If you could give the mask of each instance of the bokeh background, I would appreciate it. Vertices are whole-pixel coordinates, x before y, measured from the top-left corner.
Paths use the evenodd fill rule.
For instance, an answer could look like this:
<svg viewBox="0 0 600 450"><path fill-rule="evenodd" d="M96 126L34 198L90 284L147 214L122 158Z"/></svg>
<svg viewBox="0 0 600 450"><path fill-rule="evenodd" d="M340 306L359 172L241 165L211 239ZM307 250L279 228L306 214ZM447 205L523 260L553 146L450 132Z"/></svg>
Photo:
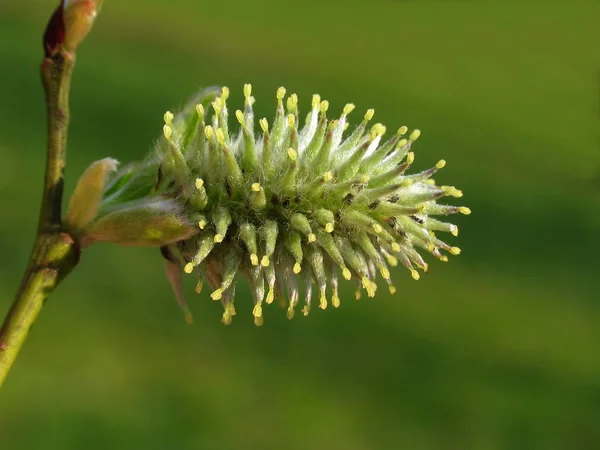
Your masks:
<svg viewBox="0 0 600 450"><path fill-rule="evenodd" d="M403 124L424 131L415 148L417 168L429 167L443 157L449 162L437 181L462 188L473 215L456 218L462 234L451 242L464 250L447 264L432 262L430 275L415 283L404 269L393 273L400 292L393 298L383 291L373 300L353 301L351 285L343 288L342 307L286 321L284 311L270 307L263 328L253 326L247 289L238 290L238 314L230 328L220 324L221 305L193 295L193 283L185 284L195 323L186 325L163 273L163 263L157 250L97 246L84 253L81 264L50 299L0 394L0 448L8 450L143 449L382 449L531 450L600 449L600 308L598 290L600 239L600 10L598 2L440 2L366 0L285 2L270 0L107 0L95 28L80 50L72 88L72 117L66 194L89 162L109 155L126 162L143 156L161 129L163 111L178 106L201 85L226 84L232 88L232 105L242 102L241 85L253 82L259 115L271 118L279 85L299 94L305 112L315 91L331 101L333 112L354 101L360 111L375 107L377 120L394 129ZM38 74L42 32L55 0L1 0L0 15L0 315L7 311L27 261L36 225L44 162L45 114Z"/></svg>

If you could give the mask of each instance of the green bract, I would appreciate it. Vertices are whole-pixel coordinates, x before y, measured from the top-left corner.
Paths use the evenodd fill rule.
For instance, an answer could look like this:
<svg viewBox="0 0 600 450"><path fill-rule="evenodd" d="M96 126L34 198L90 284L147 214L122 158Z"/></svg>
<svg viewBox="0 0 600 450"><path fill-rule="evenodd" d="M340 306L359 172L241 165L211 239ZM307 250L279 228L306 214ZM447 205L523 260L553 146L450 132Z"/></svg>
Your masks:
<svg viewBox="0 0 600 450"><path fill-rule="evenodd" d="M285 88L278 89L276 114L271 126L264 118L256 130L250 84L244 87L245 107L234 114L240 126L230 128L227 101L230 92L224 87L208 109L200 97L176 116L167 111L162 136L149 160L119 171L107 188L98 218L89 227L99 235L111 209L125 201L136 203L152 197L166 198L180 206L173 214L193 224L194 233L176 242L172 239L161 244L167 263L167 273L184 308L180 285L180 271L198 276L198 294L206 280L212 289L211 298L222 302L224 307L223 322L228 324L235 313L234 296L237 273L248 278L254 298L254 319L259 326L263 321L263 304L286 298L288 318L292 318L303 292L303 314L309 314L314 286L317 290L319 308L326 309L329 289L332 306L339 307L338 275L358 283L357 297L362 287L370 297L376 294L378 275L389 285L390 292L395 292L388 267L400 264L409 269L414 279L419 279L417 268L427 272L427 264L416 249L423 249L445 262L443 251L456 255L461 251L437 238L436 230L459 234L456 225L436 220L432 216L471 212L468 208L437 204L437 200L444 196L461 197L462 193L454 187L437 186L430 177L446 164L443 160L430 169L414 174L406 174L415 157L410 148L421 132L414 130L405 138L407 127L401 127L389 140L382 140L386 130L382 124L369 125L375 111L369 109L360 124L348 130L347 117L355 107L348 103L339 118L331 121L327 118L329 103L314 95L311 111L301 125L296 94L285 99ZM109 231L114 232L117 223L113 220Z"/></svg>

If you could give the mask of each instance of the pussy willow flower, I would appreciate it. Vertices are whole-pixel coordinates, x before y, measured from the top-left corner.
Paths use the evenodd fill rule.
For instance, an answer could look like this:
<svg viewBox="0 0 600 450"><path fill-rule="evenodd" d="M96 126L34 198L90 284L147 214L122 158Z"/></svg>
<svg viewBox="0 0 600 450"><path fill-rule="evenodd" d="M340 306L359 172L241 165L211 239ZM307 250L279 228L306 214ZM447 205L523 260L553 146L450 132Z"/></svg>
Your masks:
<svg viewBox="0 0 600 450"><path fill-rule="evenodd" d="M186 312L180 285L181 270L198 278L197 293L208 283L212 300L221 301L224 308L222 321L228 325L235 314L235 288L239 273L249 281L254 303L253 314L256 325L263 324L263 307L278 298L287 305L287 316L291 319L298 308L306 316L315 302L322 309L341 306L338 291L339 277L357 283L356 299L364 289L369 297L375 296L380 278L394 294L389 267L401 264L417 281L429 267L418 251L426 251L444 262L448 259L444 252L457 256L461 249L449 245L437 237L438 230L458 235L458 226L433 218L456 213L470 214L468 207L438 204L437 200L444 196L461 197L462 192L452 186L437 186L431 177L446 164L443 159L430 169L414 174L406 174L415 158L411 148L421 133L403 126L385 140L386 128L381 124L370 125L375 111L368 110L357 127L349 127L348 118L355 106L348 103L335 121L328 118L329 102L313 95L311 111L305 119L299 115L298 98L294 93L287 97L284 87L277 91L277 109L272 123L254 117L251 85L244 86L245 106L233 114L237 123L232 127L227 102L230 91L224 87L209 107L199 103L177 115L167 112L164 116L163 136L156 146L155 155L139 167L127 168L115 177L105 193L103 204L110 204L122 184L133 199L131 181L122 181L132 174L149 202L167 202L165 217L177 217L182 228L172 232L162 246L162 254L167 260L167 273ZM83 241L116 240L113 236L125 221L116 218L108 228L101 223L128 208L121 206L90 223L83 235ZM161 224L141 234L163 233ZM134 226L122 240L131 239ZM144 190L150 179L153 185L150 191Z"/></svg>

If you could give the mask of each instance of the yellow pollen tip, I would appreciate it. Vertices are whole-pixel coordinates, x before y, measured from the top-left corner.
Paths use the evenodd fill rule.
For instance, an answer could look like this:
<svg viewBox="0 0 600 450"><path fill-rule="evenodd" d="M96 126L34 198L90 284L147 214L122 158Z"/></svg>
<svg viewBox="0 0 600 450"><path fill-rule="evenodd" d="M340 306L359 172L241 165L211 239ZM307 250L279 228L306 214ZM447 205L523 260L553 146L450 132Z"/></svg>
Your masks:
<svg viewBox="0 0 600 450"><path fill-rule="evenodd" d="M389 270L385 267L381 266L383 267L380 267L380 271L381 275L384 279L389 280L390 278L390 274Z"/></svg>
<svg viewBox="0 0 600 450"><path fill-rule="evenodd" d="M187 263L185 267L184 268L184 272L188 274L191 274L194 268L194 265L191 263Z"/></svg>
<svg viewBox="0 0 600 450"><path fill-rule="evenodd" d="M394 252L400 252L401 250L401 249L400 245L394 242L391 247Z"/></svg>
<svg viewBox="0 0 600 450"><path fill-rule="evenodd" d="M293 114L289 114L287 118L287 120L289 127L293 127L295 123L295 116Z"/></svg>
<svg viewBox="0 0 600 450"><path fill-rule="evenodd" d="M222 107L222 100L219 98L218 98L214 100L212 103L212 105L213 109L217 115L220 115Z"/></svg>
<svg viewBox="0 0 600 450"><path fill-rule="evenodd" d="M255 318L259 318L262 317L263 311L262 312L262 307L260 303L259 303L255 305L253 309L253 315Z"/></svg>
<svg viewBox="0 0 600 450"><path fill-rule="evenodd" d="M422 132L418 129L416 129L409 135L410 140L414 141L418 139L421 133Z"/></svg>
<svg viewBox="0 0 600 450"><path fill-rule="evenodd" d="M216 131L216 135L217 141L220 145L223 145L225 142L225 136L223 130L220 128L219 127Z"/></svg>
<svg viewBox="0 0 600 450"><path fill-rule="evenodd" d="M195 186L197 190L201 190L203 188L204 184L204 180L200 178L197 178L195 181Z"/></svg>
<svg viewBox="0 0 600 450"><path fill-rule="evenodd" d="M406 126L401 126L403 127L400 127L398 131L398 135L402 136L403 135L407 133L408 129Z"/></svg>
<svg viewBox="0 0 600 450"><path fill-rule="evenodd" d="M302 313L304 316L308 316L308 315L310 311L310 307L307 305L305 305L302 309Z"/></svg>
<svg viewBox="0 0 600 450"><path fill-rule="evenodd" d="M401 148L405 147L408 143L409 142L405 139L402 139L398 142L397 147L397 148Z"/></svg>
<svg viewBox="0 0 600 450"><path fill-rule="evenodd" d="M299 274L301 271L301 265L299 263L295 263L294 267L293 268L293 273L295 274Z"/></svg>
<svg viewBox="0 0 600 450"><path fill-rule="evenodd" d="M398 264L398 259L391 255L385 255L387 261L392 267L396 267Z"/></svg>
<svg viewBox="0 0 600 450"><path fill-rule="evenodd" d="M214 237L214 241L215 243L219 243L223 242L224 238L225 237L221 234L216 234Z"/></svg>
<svg viewBox="0 0 600 450"><path fill-rule="evenodd" d="M397 291L396 287L392 285L389 285L389 291L391 295L395 295Z"/></svg>
<svg viewBox="0 0 600 450"><path fill-rule="evenodd" d="M196 111L200 118L202 118L204 115L204 106L201 104L197 104L196 107Z"/></svg>
<svg viewBox="0 0 600 450"><path fill-rule="evenodd" d="M364 117L365 120L368 121L372 120L373 116L374 116L375 110L373 109L369 109L366 113Z"/></svg>
<svg viewBox="0 0 600 450"><path fill-rule="evenodd" d="M370 176L368 175L362 175L359 179L359 181L361 184L365 184L369 182L370 178Z"/></svg>
<svg viewBox="0 0 600 450"><path fill-rule="evenodd" d="M446 162L445 160L441 160L436 164L436 168L439 169L441 169L445 167L446 166Z"/></svg>
<svg viewBox="0 0 600 450"><path fill-rule="evenodd" d="M222 298L223 290L224 289L220 288L216 290L211 294L211 298L216 301L221 299Z"/></svg>
<svg viewBox="0 0 600 450"><path fill-rule="evenodd" d="M323 176L323 178L325 182L329 182L329 181L333 180L334 176L332 171L327 171Z"/></svg>
<svg viewBox="0 0 600 450"><path fill-rule="evenodd" d="M164 115L164 120L165 124L170 125L172 125L172 121L174 117L173 113L169 111L166 111Z"/></svg>
<svg viewBox="0 0 600 450"><path fill-rule="evenodd" d="M315 242L316 240L316 235L313 233L309 233L308 236L308 242L311 243Z"/></svg>
<svg viewBox="0 0 600 450"><path fill-rule="evenodd" d="M320 111L323 113L327 112L329 108L329 101L325 100L323 100L320 104Z"/></svg>
<svg viewBox="0 0 600 450"><path fill-rule="evenodd" d="M267 133L268 131L268 122L266 118L261 118L263 119L260 119L259 123L264 133Z"/></svg>
<svg viewBox="0 0 600 450"><path fill-rule="evenodd" d="M334 308L339 308L341 303L338 295L337 292L334 292L332 296L332 304Z"/></svg>
<svg viewBox="0 0 600 450"><path fill-rule="evenodd" d="M460 255L461 251L461 249L457 247L451 247L449 251L450 251L451 254L457 256L455 255Z"/></svg>
<svg viewBox="0 0 600 450"><path fill-rule="evenodd" d="M412 277L414 280L418 280L420 279L420 275L418 271L414 269L410 269Z"/></svg>
<svg viewBox="0 0 600 450"><path fill-rule="evenodd" d="M376 292L377 287L375 283L370 280L365 276L362 279L362 285L367 291L368 298L369 297L374 297Z"/></svg>
<svg viewBox="0 0 600 450"><path fill-rule="evenodd" d="M360 299L362 295L360 291L361 290L356 290L354 296L356 301L360 300Z"/></svg>
<svg viewBox="0 0 600 450"><path fill-rule="evenodd" d="M328 304L325 291L323 291L325 290L321 291L320 302L319 307L323 310L325 310L327 308Z"/></svg>
<svg viewBox="0 0 600 450"><path fill-rule="evenodd" d="M343 110L344 115L348 115L349 114L355 109L355 105L353 104L346 104Z"/></svg>
<svg viewBox="0 0 600 450"><path fill-rule="evenodd" d="M266 300L265 300L267 304L272 304L274 300L274 293L272 288L269 288L269 292L267 293Z"/></svg>
<svg viewBox="0 0 600 450"><path fill-rule="evenodd" d="M294 316L295 312L292 306L290 305L287 310L286 317L287 315L288 320L292 320Z"/></svg>
<svg viewBox="0 0 600 450"><path fill-rule="evenodd" d="M316 109L320 108L321 98L319 94L314 94L312 100L312 106L315 110Z"/></svg>
<svg viewBox="0 0 600 450"><path fill-rule="evenodd" d="M325 225L325 231L328 233L332 233L334 230L334 224L330 222Z"/></svg>
<svg viewBox="0 0 600 450"><path fill-rule="evenodd" d="M260 183L253 183L251 186L251 190L254 192L260 192L261 188L261 187Z"/></svg>
<svg viewBox="0 0 600 450"><path fill-rule="evenodd" d="M280 87L277 91L277 98L280 102L283 99L286 93L286 91L285 87Z"/></svg>
<svg viewBox="0 0 600 450"><path fill-rule="evenodd" d="M444 262L448 262L449 260L447 256L445 255L441 255L443 256L439 257L440 261Z"/></svg>
<svg viewBox="0 0 600 450"><path fill-rule="evenodd" d="M264 323L264 317L262 316L260 317L255 317L254 319L254 323L257 327L261 327Z"/></svg>
<svg viewBox="0 0 600 450"><path fill-rule="evenodd" d="M289 148L287 152L288 156L292 162L297 160L297 152L293 148Z"/></svg>
<svg viewBox="0 0 600 450"><path fill-rule="evenodd" d="M251 264L254 266L258 266L259 262L258 257L258 255L254 254L254 253L250 255Z"/></svg>
<svg viewBox="0 0 600 450"><path fill-rule="evenodd" d="M197 283L197 284L194 290L196 294L200 294L202 292L203 286L203 282L201 278Z"/></svg>
<svg viewBox="0 0 600 450"><path fill-rule="evenodd" d="M221 91L222 104L223 103L229 98L230 92L229 88L227 87L223 87Z"/></svg>
<svg viewBox="0 0 600 450"><path fill-rule="evenodd" d="M226 310L223 314L222 319L222 323L225 325L230 325L232 321L232 317L230 313L227 311Z"/></svg>
<svg viewBox="0 0 600 450"><path fill-rule="evenodd" d="M371 130L371 138L372 140L378 137L378 136L382 136L386 131L386 127L380 123L374 124Z"/></svg>
<svg viewBox="0 0 600 450"><path fill-rule="evenodd" d="M375 222L372 226L374 230L377 234L381 233L383 230L382 226L376 223Z"/></svg>
<svg viewBox="0 0 600 450"><path fill-rule="evenodd" d="M173 131L170 125L166 124L163 127L163 133L166 139L169 140L170 140Z"/></svg>
<svg viewBox="0 0 600 450"><path fill-rule="evenodd" d="M407 164L412 164L414 161L415 160L415 156L414 152L408 152L406 160Z"/></svg>
<svg viewBox="0 0 600 450"><path fill-rule="evenodd" d="M265 255L265 256L262 257L261 262L261 266L266 267L268 267L270 263L270 261L269 257Z"/></svg>
<svg viewBox="0 0 600 450"><path fill-rule="evenodd" d="M252 85L250 84L245 84L243 90L245 98L247 99L251 96L252 92Z"/></svg>
<svg viewBox="0 0 600 450"><path fill-rule="evenodd" d="M199 228L202 230L206 227L206 221L204 220L200 220L198 223Z"/></svg>
<svg viewBox="0 0 600 450"><path fill-rule="evenodd" d="M212 126L208 125L205 129L205 135L207 139L211 139L214 133L214 130Z"/></svg>
<svg viewBox="0 0 600 450"><path fill-rule="evenodd" d="M458 236L459 234L459 230L458 226L455 226L455 224L451 230L451 234L454 236Z"/></svg>
<svg viewBox="0 0 600 450"><path fill-rule="evenodd" d="M244 121L243 112L240 110L236 110L236 112L235 114L238 121L242 126L244 125Z"/></svg>
<svg viewBox="0 0 600 450"><path fill-rule="evenodd" d="M471 213L471 209L467 207L463 206L459 208L460 213L464 214L465 215L470 215Z"/></svg>
<svg viewBox="0 0 600 450"><path fill-rule="evenodd" d="M342 273L343 278L346 280L350 280L352 276L351 271L347 268L343 268Z"/></svg>

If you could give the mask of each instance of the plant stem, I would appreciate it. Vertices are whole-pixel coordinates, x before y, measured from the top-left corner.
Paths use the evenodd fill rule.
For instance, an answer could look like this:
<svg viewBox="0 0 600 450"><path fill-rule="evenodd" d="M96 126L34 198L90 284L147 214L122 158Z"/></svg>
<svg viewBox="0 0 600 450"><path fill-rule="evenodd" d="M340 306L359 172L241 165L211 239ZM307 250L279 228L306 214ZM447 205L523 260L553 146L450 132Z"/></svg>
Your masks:
<svg viewBox="0 0 600 450"><path fill-rule="evenodd" d="M37 234L28 266L14 301L0 331L0 387L4 381L41 309L49 295L63 279L77 265L79 258L79 246L71 236L62 228L61 213L66 155L67 134L69 122L69 96L71 76L75 61L74 55L63 50L50 57L45 58L41 66L41 74L46 96L48 123L48 142L46 172Z"/></svg>

